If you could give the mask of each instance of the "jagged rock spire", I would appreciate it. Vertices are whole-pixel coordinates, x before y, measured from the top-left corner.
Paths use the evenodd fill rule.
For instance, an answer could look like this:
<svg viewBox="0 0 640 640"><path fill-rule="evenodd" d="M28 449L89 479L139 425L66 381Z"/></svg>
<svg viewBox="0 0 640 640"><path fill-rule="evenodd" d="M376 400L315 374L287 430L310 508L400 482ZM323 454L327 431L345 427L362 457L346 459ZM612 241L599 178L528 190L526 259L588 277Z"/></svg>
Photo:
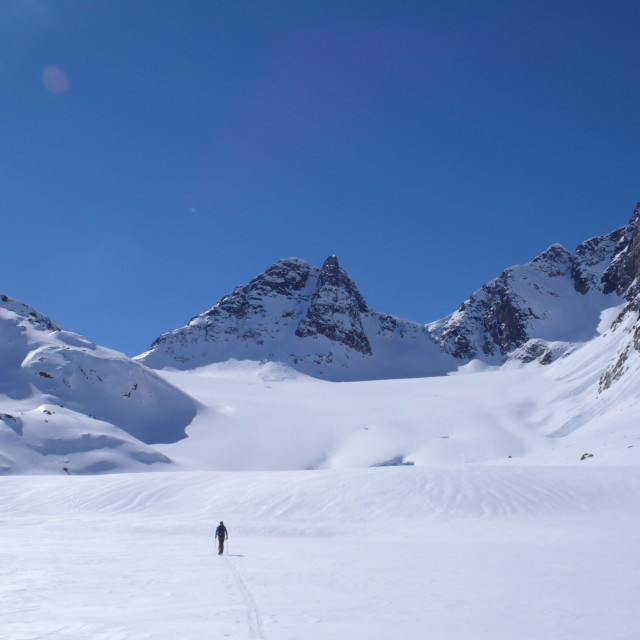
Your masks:
<svg viewBox="0 0 640 640"><path fill-rule="evenodd" d="M319 276L318 285L318 289L330 287L337 289L341 288L345 290L348 296L354 300L359 311L363 313L369 310L364 299L358 290L355 284L348 274L340 266L336 255L331 255L324 262Z"/></svg>
<svg viewBox="0 0 640 640"><path fill-rule="evenodd" d="M638 283L640 276L640 235L639 231L640 215L640 203L638 203L630 219L628 226L619 230L620 236L615 256L602 277L604 294L614 292L624 296L629 300L637 295L640 291Z"/></svg>
<svg viewBox="0 0 640 640"><path fill-rule="evenodd" d="M342 343L363 354L371 355L371 346L362 326L360 314L368 311L366 303L349 276L340 266L336 255L331 255L325 260L318 277L318 283L305 317L300 321L295 335L302 338L318 335L322 335L336 342Z"/></svg>

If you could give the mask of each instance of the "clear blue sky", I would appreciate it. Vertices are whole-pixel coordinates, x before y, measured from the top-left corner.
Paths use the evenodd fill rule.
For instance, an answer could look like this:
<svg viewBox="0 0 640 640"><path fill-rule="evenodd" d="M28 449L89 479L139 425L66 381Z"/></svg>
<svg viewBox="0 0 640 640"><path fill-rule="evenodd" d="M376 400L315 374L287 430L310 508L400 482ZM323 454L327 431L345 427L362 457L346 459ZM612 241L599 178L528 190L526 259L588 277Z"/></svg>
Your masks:
<svg viewBox="0 0 640 640"><path fill-rule="evenodd" d="M640 101L640 4L637 0L435 1L320 0L0 0L0 192L2 265L0 291L27 302L68 329L131 355L141 352L162 332L177 328L281 257L298 256L316 265L335 252L373 308L418 321L429 322L452 312L472 291L510 265L528 261L555 241L573 249L579 241L624 225L640 195L639 167Z"/></svg>

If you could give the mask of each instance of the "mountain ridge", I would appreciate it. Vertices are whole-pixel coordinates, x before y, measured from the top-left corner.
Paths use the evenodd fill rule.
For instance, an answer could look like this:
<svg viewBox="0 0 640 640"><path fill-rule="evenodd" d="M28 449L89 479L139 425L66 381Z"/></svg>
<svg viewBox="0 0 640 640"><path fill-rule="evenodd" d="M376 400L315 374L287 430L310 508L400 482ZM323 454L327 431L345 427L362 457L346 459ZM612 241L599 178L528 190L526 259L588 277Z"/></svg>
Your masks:
<svg viewBox="0 0 640 640"><path fill-rule="evenodd" d="M411 377L442 374L454 364L451 357L442 353L430 337L424 325L370 309L353 281L340 265L335 255L327 258L320 269L299 258L279 260L249 282L236 288L207 311L193 318L186 326L160 336L138 360L151 367L161 369L167 366L179 369L187 369L224 361L230 358L283 362L304 373L331 380L376 379L383 368L392 377Z"/></svg>
<svg viewBox="0 0 640 640"><path fill-rule="evenodd" d="M471 295L455 312L438 321L422 324L370 309L357 287L332 254L319 269L298 258L279 260L247 284L239 286L207 311L193 318L186 326L161 335L138 359L151 367L189 369L230 359L278 360L310 375L333 380L443 375L478 357L489 364L499 364L515 356L529 362L534 351L540 353L535 359L547 365L573 345L595 338L601 312L625 299L632 299L633 286L637 287L640 264L639 224L640 205L636 206L628 224L613 232L581 242L573 253L555 243L526 264L511 266ZM400 364L390 374L389 348L400 351L412 349L416 354L403 371ZM556 343L566 343L564 350Z"/></svg>
<svg viewBox="0 0 640 640"><path fill-rule="evenodd" d="M580 243L573 253L556 243L524 265L513 265L477 290L449 316L426 325L373 310L334 254L318 268L297 257L279 260L246 284L239 286L185 326L160 336L144 354L132 359L65 330L35 309L6 295L0 296L0 473L94 473L175 468L178 460L224 468L316 468L325 466L389 464L409 460L431 465L444 456L452 462L492 460L508 454L524 455L531 443L547 449L549 437L576 443L593 442L579 434L608 433L617 424L620 442L633 437L640 375L640 204L625 227ZM502 434L490 446L482 440L482 428ZM457 432L463 440L451 447L439 440ZM285 441L297 442L295 451L281 450ZM533 390L520 389L513 376L517 376ZM324 382L356 382L349 388ZM474 387L484 390L478 399ZM263 421L271 432L262 433Z"/></svg>

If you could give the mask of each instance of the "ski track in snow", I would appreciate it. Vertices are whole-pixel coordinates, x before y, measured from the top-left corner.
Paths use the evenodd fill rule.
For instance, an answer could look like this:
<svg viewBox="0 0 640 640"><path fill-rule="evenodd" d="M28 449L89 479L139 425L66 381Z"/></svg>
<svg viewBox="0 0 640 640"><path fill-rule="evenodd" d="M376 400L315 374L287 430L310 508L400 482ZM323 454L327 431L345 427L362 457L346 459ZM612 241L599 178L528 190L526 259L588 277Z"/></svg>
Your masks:
<svg viewBox="0 0 640 640"><path fill-rule="evenodd" d="M410 467L328 471L213 473L208 472L129 474L87 477L16 476L0 478L0 640L268 640L350 640L354 638L418 640L602 640L636 640L640 621L636 600L640 582L640 469L586 466L578 468L469 465L437 469ZM233 555L217 557L213 530L222 517L233 535Z"/></svg>
<svg viewBox="0 0 640 640"><path fill-rule="evenodd" d="M262 617L251 592L246 585L234 563L228 557L222 556L224 563L232 577L237 590L241 593L245 601L247 608L247 618L249 626L250 636L251 640L268 640L264 632L262 621Z"/></svg>

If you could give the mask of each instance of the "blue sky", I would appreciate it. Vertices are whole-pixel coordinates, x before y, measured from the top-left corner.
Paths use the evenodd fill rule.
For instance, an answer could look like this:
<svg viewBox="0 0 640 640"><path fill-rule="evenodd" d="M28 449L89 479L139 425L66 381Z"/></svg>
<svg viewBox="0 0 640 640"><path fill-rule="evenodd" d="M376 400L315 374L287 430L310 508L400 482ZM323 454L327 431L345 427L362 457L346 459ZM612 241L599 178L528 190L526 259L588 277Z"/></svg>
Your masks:
<svg viewBox="0 0 640 640"><path fill-rule="evenodd" d="M316 265L336 253L371 307L417 321L429 322L452 312L470 293L510 265L528 261L555 241L573 249L578 242L624 225L640 195L638 154L640 101L640 2L517 1L457 2L172 0L0 0L0 209L2 213L2 293L24 300L68 329L132 355L142 352L160 333L177 328L281 257L298 256Z"/></svg>

